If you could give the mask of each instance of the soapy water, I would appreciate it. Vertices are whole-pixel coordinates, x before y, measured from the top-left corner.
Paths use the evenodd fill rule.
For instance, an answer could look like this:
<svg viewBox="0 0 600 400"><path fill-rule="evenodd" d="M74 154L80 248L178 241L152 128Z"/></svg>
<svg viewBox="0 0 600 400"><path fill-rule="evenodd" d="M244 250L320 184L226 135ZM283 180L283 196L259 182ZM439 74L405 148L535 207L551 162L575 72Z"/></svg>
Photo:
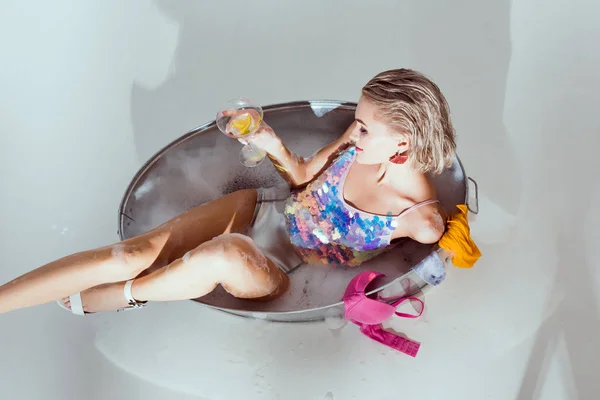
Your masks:
<svg viewBox="0 0 600 400"><path fill-rule="evenodd" d="M155 183L156 182L152 180L148 180L138 187L133 194L134 199L140 199L142 198L153 189Z"/></svg>
<svg viewBox="0 0 600 400"><path fill-rule="evenodd" d="M154 165L152 170L143 178L133 190L126 206L123 211L126 216L125 223L127 237L141 234L196 206L218 199L227 193L246 188L268 187L286 185L269 163L264 163L257 167L250 169L239 164L239 147L230 145L233 139L221 135L215 141L215 145L208 147L201 147L186 151L169 151Z"/></svg>

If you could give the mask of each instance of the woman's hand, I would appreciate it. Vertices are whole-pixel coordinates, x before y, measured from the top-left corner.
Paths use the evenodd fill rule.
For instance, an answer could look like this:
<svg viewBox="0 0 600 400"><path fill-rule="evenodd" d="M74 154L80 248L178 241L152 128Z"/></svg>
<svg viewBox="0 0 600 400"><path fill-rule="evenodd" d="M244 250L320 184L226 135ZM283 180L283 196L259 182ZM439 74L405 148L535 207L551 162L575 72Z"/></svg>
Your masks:
<svg viewBox="0 0 600 400"><path fill-rule="evenodd" d="M282 145L281 140L275 133L273 129L266 123L262 121L256 132L252 134L249 138L245 139L238 139L241 143L246 144L250 143L250 144L267 152L268 153L273 154L280 149Z"/></svg>
<svg viewBox="0 0 600 400"><path fill-rule="evenodd" d="M254 146L272 154L280 149L282 145L280 138L275 133L271 127L263 120L260 117L256 110L229 110L223 112L223 115L235 118L244 114L249 114L254 121L261 120L260 124L256 131L247 138L238 138L239 142L245 145L250 143Z"/></svg>

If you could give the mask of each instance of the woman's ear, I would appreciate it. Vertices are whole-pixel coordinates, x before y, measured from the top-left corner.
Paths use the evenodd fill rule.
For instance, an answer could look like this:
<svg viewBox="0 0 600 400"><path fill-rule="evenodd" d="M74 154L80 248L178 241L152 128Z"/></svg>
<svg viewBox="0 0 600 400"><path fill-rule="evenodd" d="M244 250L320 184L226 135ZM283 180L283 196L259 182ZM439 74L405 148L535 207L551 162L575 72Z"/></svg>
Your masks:
<svg viewBox="0 0 600 400"><path fill-rule="evenodd" d="M407 140L403 139L398 143L397 153L403 153L409 149L409 144Z"/></svg>

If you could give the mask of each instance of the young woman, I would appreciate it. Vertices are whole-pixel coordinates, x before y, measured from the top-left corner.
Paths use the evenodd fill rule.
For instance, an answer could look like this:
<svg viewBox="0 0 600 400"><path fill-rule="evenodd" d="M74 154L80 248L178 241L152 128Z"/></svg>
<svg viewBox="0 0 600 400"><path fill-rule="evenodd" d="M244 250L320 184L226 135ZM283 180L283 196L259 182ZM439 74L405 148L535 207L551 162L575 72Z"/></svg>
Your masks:
<svg viewBox="0 0 600 400"><path fill-rule="evenodd" d="M323 148L309 159L298 157L286 148L271 127L263 122L252 143L266 151L276 167L290 184L291 194L282 195L272 189L244 190L232 193L212 202L196 207L144 234L113 245L70 255L40 267L0 287L0 313L57 300L61 305L77 314L143 306L148 301L166 301L198 298L210 292L219 284L233 296L252 299L272 299L287 288L288 277L284 272L303 262L356 266L388 249L393 240L408 237L423 243L437 243L444 231L444 218L428 175L439 173L452 162L455 149L455 140L446 100L436 85L420 73L405 68L380 73L363 87L353 123L339 139ZM284 234L278 231L275 226L284 227Z"/></svg>

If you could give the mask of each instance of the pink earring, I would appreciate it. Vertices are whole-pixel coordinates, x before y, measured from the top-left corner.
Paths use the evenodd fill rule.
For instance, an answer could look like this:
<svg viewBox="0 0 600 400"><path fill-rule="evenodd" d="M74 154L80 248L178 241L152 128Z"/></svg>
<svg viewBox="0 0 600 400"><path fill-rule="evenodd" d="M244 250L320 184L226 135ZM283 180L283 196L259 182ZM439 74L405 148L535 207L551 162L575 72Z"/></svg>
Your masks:
<svg viewBox="0 0 600 400"><path fill-rule="evenodd" d="M395 164L403 164L407 161L408 157L402 153L399 153L399 152L390 158L390 162L394 163Z"/></svg>

